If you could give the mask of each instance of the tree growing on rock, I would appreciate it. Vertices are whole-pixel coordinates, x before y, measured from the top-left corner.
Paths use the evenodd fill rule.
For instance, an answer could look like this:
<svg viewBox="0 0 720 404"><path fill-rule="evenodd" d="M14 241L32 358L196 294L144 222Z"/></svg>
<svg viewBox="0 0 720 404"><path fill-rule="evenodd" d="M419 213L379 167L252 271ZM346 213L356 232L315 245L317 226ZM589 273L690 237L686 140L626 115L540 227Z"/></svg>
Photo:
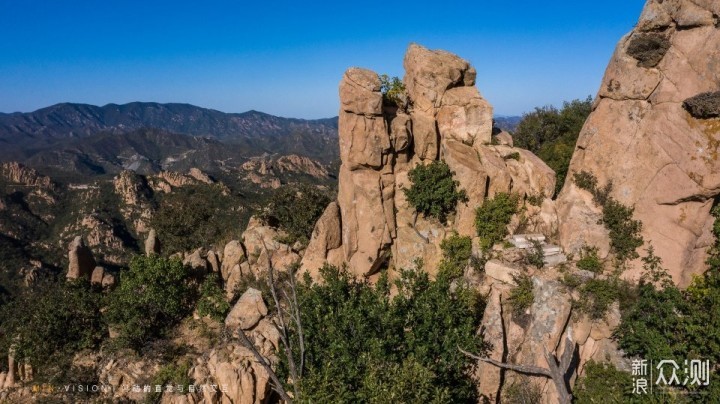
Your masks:
<svg viewBox="0 0 720 404"><path fill-rule="evenodd" d="M410 188L403 189L409 203L417 212L427 216L436 218L443 223L449 214L455 212L457 203L466 200L467 196L464 190L458 188L459 182L452 178L454 174L446 163L442 161L434 161L426 165L418 165L407 173L412 184Z"/></svg>

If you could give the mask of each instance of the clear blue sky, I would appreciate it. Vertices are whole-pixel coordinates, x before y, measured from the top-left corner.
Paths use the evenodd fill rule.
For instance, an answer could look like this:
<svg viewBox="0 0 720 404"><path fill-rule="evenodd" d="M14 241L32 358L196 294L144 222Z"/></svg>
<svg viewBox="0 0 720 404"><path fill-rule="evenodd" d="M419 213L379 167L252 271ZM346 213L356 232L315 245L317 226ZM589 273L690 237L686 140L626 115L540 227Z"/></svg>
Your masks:
<svg viewBox="0 0 720 404"><path fill-rule="evenodd" d="M137 101L184 102L228 112L239 112L254 109L282 116L316 118L337 115L337 85L346 67L359 66L394 75L402 76L402 56L410 41L455 52L471 62L478 69L478 88L495 107L496 114L515 115L545 105L595 94L616 42L635 25L644 0L566 1L418 1L410 2L337 0L325 3L266 1L258 2L228 1L45 0L0 0L0 112L30 111L59 102L79 102L99 105Z"/></svg>

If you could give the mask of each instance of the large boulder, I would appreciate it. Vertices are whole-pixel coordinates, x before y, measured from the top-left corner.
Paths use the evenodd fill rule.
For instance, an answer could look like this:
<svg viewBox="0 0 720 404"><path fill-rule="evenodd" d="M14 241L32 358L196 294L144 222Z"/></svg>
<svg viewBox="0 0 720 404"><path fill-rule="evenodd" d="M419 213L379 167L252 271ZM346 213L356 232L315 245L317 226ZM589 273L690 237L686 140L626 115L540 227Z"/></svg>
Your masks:
<svg viewBox="0 0 720 404"><path fill-rule="evenodd" d="M91 251L85 244L81 236L77 236L69 245L68 252L69 265L66 277L69 279L89 278L95 268L96 264Z"/></svg>
<svg viewBox="0 0 720 404"><path fill-rule="evenodd" d="M148 233L147 237L145 241L145 252L146 256L156 255L160 254L161 249L161 245L156 233L155 229L151 228Z"/></svg>
<svg viewBox="0 0 720 404"><path fill-rule="evenodd" d="M310 272L311 276L317 277L317 270L327 262L338 266L341 262L328 262L328 255L329 252L340 247L342 242L341 235L341 227L340 210L337 202L332 201L327 207L317 222L314 229L309 243L302 258L301 267L302 272Z"/></svg>
<svg viewBox="0 0 720 404"><path fill-rule="evenodd" d="M256 326L262 318L268 314L268 310L263 300L261 292L257 289L249 288L239 299L228 314L225 320L225 326L232 330L239 328L243 330L247 330Z"/></svg>
<svg viewBox="0 0 720 404"><path fill-rule="evenodd" d="M703 93L719 91L720 84L720 33L711 17L718 10L717 2L666 1L650 0L646 5L637 27L620 41L606 71L593 111L582 129L567 177L572 180L574 172L586 171L595 175L601 187L612 181L614 187L611 196L626 205L635 207L634 218L643 221L642 234L647 246L652 245L677 284L685 287L696 273L704 271L707 251L712 242L711 227L714 220L709 213L720 190L720 176L717 171L718 142L716 138L720 133L720 124L716 118L692 115L684 102ZM608 232L591 223L597 215L597 209L570 179L565 185L558 199L561 245L570 252L575 252L585 244L597 246L604 252L609 250ZM628 277L638 277L642 263L632 262Z"/></svg>
<svg viewBox="0 0 720 404"><path fill-rule="evenodd" d="M403 81L417 111L431 111L440 107L445 92L452 87L463 86L474 86L477 73L475 69L470 66L468 62L449 52L438 50L430 50L420 45L411 44L406 53L403 63L406 73Z"/></svg>

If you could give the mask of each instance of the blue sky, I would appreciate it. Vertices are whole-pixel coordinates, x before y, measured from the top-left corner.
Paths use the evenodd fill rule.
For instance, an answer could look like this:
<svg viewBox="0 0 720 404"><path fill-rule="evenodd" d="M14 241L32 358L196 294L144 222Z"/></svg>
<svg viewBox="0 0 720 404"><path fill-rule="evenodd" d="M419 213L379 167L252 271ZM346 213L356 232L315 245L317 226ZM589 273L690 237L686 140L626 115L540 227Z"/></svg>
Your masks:
<svg viewBox="0 0 720 404"><path fill-rule="evenodd" d="M99 105L137 101L184 102L228 112L241 112L254 109L281 116L317 118L337 115L337 86L344 70L351 66L367 67L381 73L402 76L402 56L410 41L451 51L470 61L478 71L477 84L482 94L494 105L496 114L516 115L541 105L560 105L563 101L595 94L616 42L633 27L643 6L644 0L566 1L417 1L413 2L339 1L324 3L268 1L251 3L239 1L68 0L64 1L0 0L0 112L30 111L59 102L79 102Z"/></svg>

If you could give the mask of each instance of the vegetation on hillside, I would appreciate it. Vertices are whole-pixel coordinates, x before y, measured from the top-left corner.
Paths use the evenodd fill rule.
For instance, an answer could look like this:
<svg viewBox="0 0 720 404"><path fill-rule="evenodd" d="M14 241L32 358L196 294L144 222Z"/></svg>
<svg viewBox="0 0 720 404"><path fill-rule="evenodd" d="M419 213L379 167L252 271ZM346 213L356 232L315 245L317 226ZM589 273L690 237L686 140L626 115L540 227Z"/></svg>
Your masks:
<svg viewBox="0 0 720 404"><path fill-rule="evenodd" d="M530 150L548 164L557 174L556 194L562 188L577 139L584 123L591 111L592 105L592 98L588 97L582 101L578 99L564 103L561 109L550 106L535 108L535 111L524 114L513 135L514 146Z"/></svg>
<svg viewBox="0 0 720 404"><path fill-rule="evenodd" d="M67 281L60 279L47 278L41 280L31 288L23 288L12 301L2 306L0 310L0 351L5 355L12 351L17 362L25 361L33 366L35 381L66 382L70 372L72 356L78 351L98 348L101 342L107 335L107 330L100 311L102 294L92 290L88 281ZM0 367L5 368L8 361L0 362Z"/></svg>
<svg viewBox="0 0 720 404"><path fill-rule="evenodd" d="M156 230L163 244L164 251L171 253L189 251L195 248L214 242L226 240L235 237L239 237L239 231L247 221L249 217L249 212L243 208L243 203L238 197L224 192L220 186L216 185L199 184L176 188L170 193L160 196L158 209L155 213L150 225Z"/></svg>
<svg viewBox="0 0 720 404"><path fill-rule="evenodd" d="M196 290L189 285L189 270L177 259L167 259L156 256L136 256L131 262L128 270L121 273L119 286L108 296L105 317L112 328L118 335L114 342L118 346L139 350L154 339L164 337L167 331L191 311L196 297Z"/></svg>
<svg viewBox="0 0 720 404"><path fill-rule="evenodd" d="M390 299L391 284L385 273L375 286L351 276L343 269L327 266L321 269L322 283L313 283L307 278L298 289L302 323L308 345L305 358L306 370L300 382L301 402L473 402L477 399L474 383L470 377L473 362L459 352L457 347L461 346L476 352L483 352L483 341L476 334L484 304L475 291L457 277L467 263L469 239L458 237L445 244L442 268L436 279L432 280L419 264L415 269L403 270L395 285L398 295Z"/></svg>
<svg viewBox="0 0 720 404"><path fill-rule="evenodd" d="M282 187L271 196L263 216L270 224L279 228L287 233L287 237L282 241L292 246L296 241L306 246L311 237L316 222L331 200L327 192L311 185L303 184L302 185Z"/></svg>

